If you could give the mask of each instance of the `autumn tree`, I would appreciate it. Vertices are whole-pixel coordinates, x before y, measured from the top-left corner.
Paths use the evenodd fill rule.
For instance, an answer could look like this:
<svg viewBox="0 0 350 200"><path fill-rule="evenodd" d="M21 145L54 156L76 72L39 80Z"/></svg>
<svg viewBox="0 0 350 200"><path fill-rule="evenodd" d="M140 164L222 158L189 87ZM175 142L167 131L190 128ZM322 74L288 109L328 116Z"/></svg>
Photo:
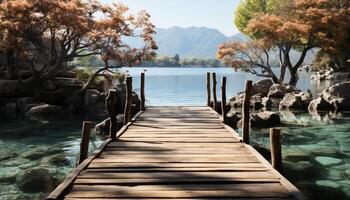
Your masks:
<svg viewBox="0 0 350 200"><path fill-rule="evenodd" d="M286 69L292 74L288 84L296 85L298 78L297 73L298 69L302 64L307 54L307 52L314 48L319 48L329 52L338 52L337 46L346 42L348 26L350 25L346 22L350 20L349 2L346 0L310 0L306 1L302 0L289 0L283 1L265 0L261 0L259 5L267 9L260 9L252 6L252 2L257 0L242 1L237 14L241 19L242 23L237 25L241 31L250 37L252 40L244 44L230 43L223 44L218 51L218 58L221 59L235 67L244 69L261 76L270 77L277 83L283 83ZM269 62L274 52L278 52L279 65L281 73L278 79L270 69ZM296 50L300 51L300 58L294 63L291 59L290 54L292 50ZM256 71L257 67L262 69L260 73Z"/></svg>
<svg viewBox="0 0 350 200"><path fill-rule="evenodd" d="M0 52L6 53L9 59L7 72L9 79L17 78L12 82L16 85L11 87L14 91L4 91L0 92L4 96L20 91L25 92L35 92L37 96L42 96L42 87L46 81L54 79L57 75L74 67L70 64L74 59L94 55L99 56L103 61L105 65L96 74L112 69L109 63L114 60L118 67L124 66L131 63L138 63L153 57L156 46L153 40L154 26L150 23L148 14L144 11L135 16L129 13L127 7L121 4L106 5L102 5L97 1L91 0L87 1L79 0L4 0L0 5ZM21 73L13 62L14 58L26 60L29 66L27 70L31 72L30 78L23 80L21 78ZM133 48L123 43L123 39L129 37L140 37L145 43L144 48ZM19 71L15 78L12 71ZM89 87L89 83L81 90L84 91Z"/></svg>

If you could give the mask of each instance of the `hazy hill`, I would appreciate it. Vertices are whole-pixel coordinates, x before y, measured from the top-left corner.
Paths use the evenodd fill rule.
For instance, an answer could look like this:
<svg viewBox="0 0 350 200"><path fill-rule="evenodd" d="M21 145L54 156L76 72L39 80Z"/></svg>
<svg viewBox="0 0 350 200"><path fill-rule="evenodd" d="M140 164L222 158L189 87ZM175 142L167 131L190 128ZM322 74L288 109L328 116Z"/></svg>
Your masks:
<svg viewBox="0 0 350 200"><path fill-rule="evenodd" d="M187 57L210 58L215 58L216 53L218 45L226 41L233 40L237 40L242 41L247 40L246 36L240 33L228 37L219 31L220 30L204 27L192 27L184 28L175 26L167 29L161 28L157 28L157 33L155 37L157 44L159 48L158 55L163 55L172 56L178 53L182 58ZM310 53L306 59L306 63L308 63L314 58L314 53ZM127 42L135 46L140 46L140 42L135 40ZM298 57L298 52L291 52L292 60L296 60Z"/></svg>

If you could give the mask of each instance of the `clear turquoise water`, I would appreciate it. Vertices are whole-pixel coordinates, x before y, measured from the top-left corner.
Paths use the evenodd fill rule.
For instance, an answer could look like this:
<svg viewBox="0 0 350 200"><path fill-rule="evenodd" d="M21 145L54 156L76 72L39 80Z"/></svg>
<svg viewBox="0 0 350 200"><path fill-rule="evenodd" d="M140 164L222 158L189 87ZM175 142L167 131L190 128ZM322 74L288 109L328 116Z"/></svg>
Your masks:
<svg viewBox="0 0 350 200"><path fill-rule="evenodd" d="M294 170L286 170L286 175L306 193L314 193L313 199L337 199L341 200L350 199L350 185L349 181L350 173L350 161L349 157L350 151L350 115L338 116L311 116L305 112L297 115L285 114L283 120L285 126L281 127L283 135L283 150L285 165ZM46 192L26 193L20 190L16 183L16 176L23 171L39 168L48 170L51 176L56 180L62 179L74 168L79 146L82 121L71 119L64 122L57 122L53 124L41 124L36 122L24 121L0 122L0 200L17 199L44 199ZM204 105L206 101L206 72L216 72L218 76L218 86L217 90L219 96L221 77L227 75L227 97L243 90L246 79L257 80L260 79L245 73L235 72L231 69L224 68L146 68L146 98L148 105ZM302 73L300 77L298 87L304 90L311 89L314 94L321 92L323 88L330 86L329 82L318 83L309 81L310 74ZM268 147L268 130L253 130L252 141ZM138 92L140 81L139 75L145 68L122 68L134 77L134 89ZM92 136L90 147L91 151L102 142ZM312 176L302 175L301 171L311 170L316 172ZM340 159L340 161L328 158L316 158L320 156ZM54 163L53 157L59 157L58 161ZM327 163L320 164L315 158ZM305 160L309 163L299 163ZM331 165L326 164L331 161Z"/></svg>

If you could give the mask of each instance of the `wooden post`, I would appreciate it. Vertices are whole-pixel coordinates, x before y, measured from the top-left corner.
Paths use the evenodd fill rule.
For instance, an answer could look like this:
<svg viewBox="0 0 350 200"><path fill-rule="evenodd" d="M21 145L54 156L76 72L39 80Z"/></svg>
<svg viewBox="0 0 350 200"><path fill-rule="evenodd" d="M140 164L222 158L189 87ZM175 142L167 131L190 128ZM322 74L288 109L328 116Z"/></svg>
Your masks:
<svg viewBox="0 0 350 200"><path fill-rule="evenodd" d="M211 90L210 85L211 85L210 81L211 83L210 78L210 74L211 73L207 72L207 106L211 106Z"/></svg>
<svg viewBox="0 0 350 200"><path fill-rule="evenodd" d="M141 86L140 91L141 101L140 110L143 111L145 110L145 92L144 94L145 87L144 89L145 85L145 73L141 73Z"/></svg>
<svg viewBox="0 0 350 200"><path fill-rule="evenodd" d="M217 111L217 107L216 109L217 103L217 97L216 88L217 84L216 77L216 73L214 73L216 72L212 73L213 85L213 89L212 87L213 91L213 108L216 112Z"/></svg>
<svg viewBox="0 0 350 200"><path fill-rule="evenodd" d="M89 143L89 139L92 126L92 122L86 121L83 122L83 123L81 139L80 146L80 153L79 158L77 162L77 166L83 162L88 156Z"/></svg>
<svg viewBox="0 0 350 200"><path fill-rule="evenodd" d="M250 100L252 92L252 81L247 79L245 87L245 92L242 109L242 116L243 122L242 127L243 131L242 138L244 143L248 144L250 143L249 139L249 135L250 117Z"/></svg>
<svg viewBox="0 0 350 200"><path fill-rule="evenodd" d="M109 138L113 140L116 140L117 126L117 119L116 102L116 90L112 89L110 89L108 95L106 99L106 106L107 112L110 118L110 123Z"/></svg>
<svg viewBox="0 0 350 200"><path fill-rule="evenodd" d="M278 129L271 128L270 131L270 145L271 157L271 161L272 165L277 171L282 172L283 168L282 164L281 145L281 139L280 130Z"/></svg>
<svg viewBox="0 0 350 200"><path fill-rule="evenodd" d="M224 123L227 123L227 112L226 112L227 110L225 109L226 105L226 77L224 76L222 77L221 86L221 96L222 98L221 103L222 119Z"/></svg>
<svg viewBox="0 0 350 200"><path fill-rule="evenodd" d="M126 76L126 98L124 114L125 115L124 120L124 125L125 125L130 121L131 117L131 112L132 96L132 77L128 76L127 78Z"/></svg>

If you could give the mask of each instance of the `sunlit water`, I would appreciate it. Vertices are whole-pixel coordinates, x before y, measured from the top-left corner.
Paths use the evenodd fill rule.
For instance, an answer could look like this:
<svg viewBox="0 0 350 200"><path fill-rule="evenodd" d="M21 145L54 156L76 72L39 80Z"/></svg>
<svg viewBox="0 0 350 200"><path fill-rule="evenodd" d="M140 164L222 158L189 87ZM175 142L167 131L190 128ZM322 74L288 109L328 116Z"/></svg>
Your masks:
<svg viewBox="0 0 350 200"><path fill-rule="evenodd" d="M307 113L296 114L284 113L282 120L285 125L281 127L283 134L283 152L285 164L285 175L305 193L314 193L313 199L337 199L341 200L350 199L350 115L336 116L311 116ZM81 121L72 119L65 122L59 122L48 124L42 124L30 121L0 122L0 200L15 199L43 199L48 193L31 192L33 193L24 192L19 188L20 174L38 169L50 175L47 181L47 189L49 193L51 182L61 180L74 168L79 148L81 129ZM133 84L134 89L138 92L140 81L140 73L146 70L146 94L147 104L152 106L165 105L204 105L206 101L206 72L216 72L218 76L218 98L220 98L220 84L222 75L227 77L227 96L229 97L243 90L246 79L256 80L260 78L244 73L235 72L231 69L224 68L122 68L128 73L134 77ZM329 82L316 83L309 80L310 74L301 73L298 87L304 90L309 89L315 94L321 92L324 88L330 86ZM252 141L268 147L268 130L253 130ZM93 137L89 147L91 151L102 142ZM43 185L42 180L38 180L37 185Z"/></svg>

